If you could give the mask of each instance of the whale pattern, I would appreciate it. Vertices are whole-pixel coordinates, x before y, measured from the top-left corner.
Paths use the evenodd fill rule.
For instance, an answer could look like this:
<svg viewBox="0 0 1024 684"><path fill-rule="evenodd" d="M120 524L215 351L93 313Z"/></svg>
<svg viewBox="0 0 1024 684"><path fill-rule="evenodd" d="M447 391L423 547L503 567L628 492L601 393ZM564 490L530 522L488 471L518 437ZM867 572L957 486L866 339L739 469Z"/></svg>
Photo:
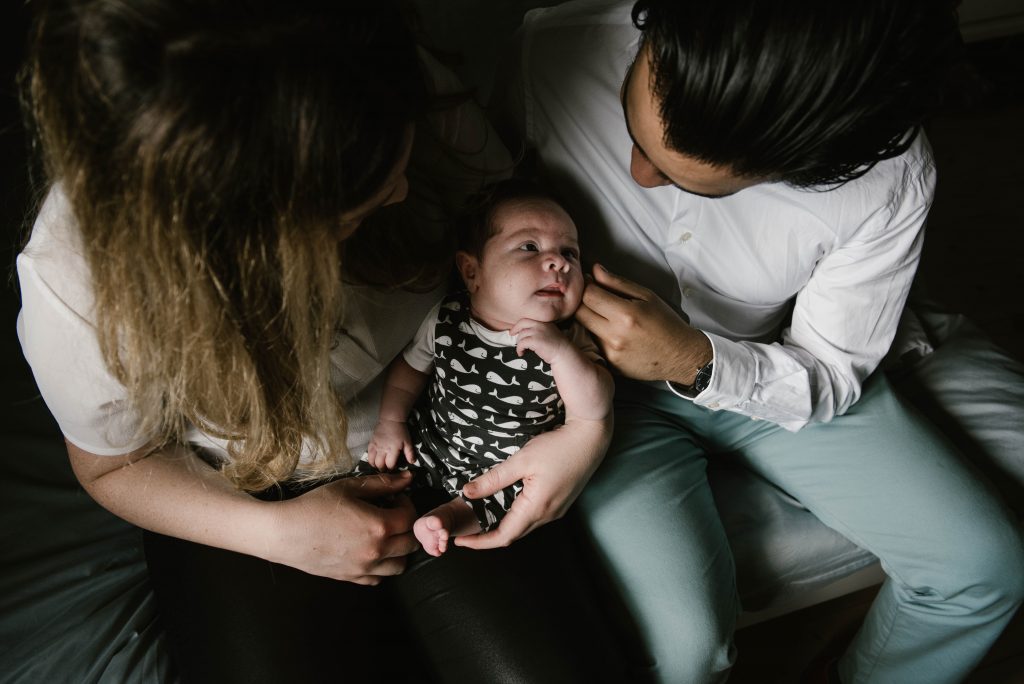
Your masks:
<svg viewBox="0 0 1024 684"><path fill-rule="evenodd" d="M565 418L564 405L558 397L550 366L529 349L520 357L513 346L496 346L476 336L470 324L468 293L460 292L446 297L441 304L434 328L434 371L409 420L410 433L418 456L417 463L408 467L415 472L414 485L444 488L452 497L459 496L464 485L520 449L534 436L562 424ZM489 530L498 524L522 488L521 481L492 496L470 502L483 530Z"/></svg>

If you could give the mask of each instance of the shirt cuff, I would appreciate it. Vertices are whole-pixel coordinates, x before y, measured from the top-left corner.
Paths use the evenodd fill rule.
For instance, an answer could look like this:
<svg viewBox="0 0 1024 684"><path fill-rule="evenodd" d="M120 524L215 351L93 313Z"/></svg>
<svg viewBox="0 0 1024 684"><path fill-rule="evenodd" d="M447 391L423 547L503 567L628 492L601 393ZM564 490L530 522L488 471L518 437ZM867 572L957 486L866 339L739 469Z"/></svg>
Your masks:
<svg viewBox="0 0 1024 684"><path fill-rule="evenodd" d="M665 382L666 386L672 393L681 398L693 401L697 395L692 388L685 388L671 381L666 380Z"/></svg>
<svg viewBox="0 0 1024 684"><path fill-rule="evenodd" d="M703 332L712 344L714 365L710 383L704 391L692 398L695 404L714 410L727 409L735 409L749 400L752 394L757 367L755 356L743 345L712 333ZM675 393L680 394L675 389L670 387Z"/></svg>
<svg viewBox="0 0 1024 684"><path fill-rule="evenodd" d="M692 387L686 387L674 382L670 380L666 380L665 385L671 392L677 396L691 401L701 394ZM712 359L708 362L716 364L712 368L712 377L708 387L705 388L705 392L709 390L717 371L717 359L714 350L714 344L709 334L701 330L700 332L711 342L713 350L712 353Z"/></svg>

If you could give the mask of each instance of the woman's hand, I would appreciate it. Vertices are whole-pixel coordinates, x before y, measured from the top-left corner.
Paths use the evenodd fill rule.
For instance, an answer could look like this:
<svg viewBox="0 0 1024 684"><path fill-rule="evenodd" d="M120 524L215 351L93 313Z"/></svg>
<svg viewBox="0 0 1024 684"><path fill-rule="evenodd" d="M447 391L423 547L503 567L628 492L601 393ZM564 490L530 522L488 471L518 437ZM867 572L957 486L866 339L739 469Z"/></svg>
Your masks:
<svg viewBox="0 0 1024 684"><path fill-rule="evenodd" d="M466 485L462 493L469 498L479 498L493 494L522 479L523 489L497 528L485 533L455 537L454 544L473 549L486 549L506 546L544 524L562 517L601 462L610 440L612 420L610 413L603 421L578 420L532 438L521 450Z"/></svg>
<svg viewBox="0 0 1024 684"><path fill-rule="evenodd" d="M365 585L376 585L385 577L399 574L405 569L406 556L420 547L411 530L416 514L410 499L401 493L409 484L411 473L404 472L342 479L316 488L294 499L266 504L275 508L274 524L266 558L313 574Z"/></svg>
<svg viewBox="0 0 1024 684"><path fill-rule="evenodd" d="M99 456L67 442L71 464L80 483L97 502L129 522L152 531L281 563L314 574L362 584L377 584L384 577L401 573L405 566L405 556L419 547L411 531L416 516L412 503L401 493L412 480L409 472L348 478L324 485L294 499L278 502L261 501L239 490L187 448L171 445L153 453L146 448L120 456Z"/></svg>

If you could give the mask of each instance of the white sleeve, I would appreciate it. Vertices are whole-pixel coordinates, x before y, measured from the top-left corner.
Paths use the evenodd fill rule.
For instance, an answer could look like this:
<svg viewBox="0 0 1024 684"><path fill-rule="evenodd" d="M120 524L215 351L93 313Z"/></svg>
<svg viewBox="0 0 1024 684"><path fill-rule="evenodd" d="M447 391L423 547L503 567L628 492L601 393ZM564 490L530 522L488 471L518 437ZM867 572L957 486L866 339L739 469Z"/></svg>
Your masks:
<svg viewBox="0 0 1024 684"><path fill-rule="evenodd" d="M403 351L403 358L414 369L426 374L432 373L434 362L434 333L441 305L439 301L430 311L424 319L414 337Z"/></svg>
<svg viewBox="0 0 1024 684"><path fill-rule="evenodd" d="M103 359L91 318L91 287L88 270L71 237L75 234L70 209L59 190L52 190L34 226L32 239L16 260L23 307L17 321L18 337L43 399L67 440L88 452L100 455L120 455L142 447L149 439L136 434L137 418L127 402L126 389L109 372Z"/></svg>
<svg viewBox="0 0 1024 684"><path fill-rule="evenodd" d="M891 346L920 257L925 219L932 200L935 181L934 167L929 160L907 172L902 190L893 193L892 200L873 214L852 239L823 258L796 298L790 326L783 331L781 343L769 344L733 341L708 332L714 351L714 373L709 386L694 402L714 409L722 408L774 422L794 432L810 422L825 422L845 412L860 397L862 381L874 371Z"/></svg>

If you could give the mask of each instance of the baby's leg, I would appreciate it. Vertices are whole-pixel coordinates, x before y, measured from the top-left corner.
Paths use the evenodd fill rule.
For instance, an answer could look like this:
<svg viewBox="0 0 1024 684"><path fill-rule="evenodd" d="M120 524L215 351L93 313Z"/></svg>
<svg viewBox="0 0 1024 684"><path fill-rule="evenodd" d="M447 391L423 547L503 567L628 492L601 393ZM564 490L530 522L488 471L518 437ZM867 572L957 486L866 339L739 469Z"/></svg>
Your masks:
<svg viewBox="0 0 1024 684"><path fill-rule="evenodd" d="M415 522L413 530L415 536L429 555L440 556L446 551L450 537L480 532L481 528L471 506L462 498L455 498L425 514Z"/></svg>

